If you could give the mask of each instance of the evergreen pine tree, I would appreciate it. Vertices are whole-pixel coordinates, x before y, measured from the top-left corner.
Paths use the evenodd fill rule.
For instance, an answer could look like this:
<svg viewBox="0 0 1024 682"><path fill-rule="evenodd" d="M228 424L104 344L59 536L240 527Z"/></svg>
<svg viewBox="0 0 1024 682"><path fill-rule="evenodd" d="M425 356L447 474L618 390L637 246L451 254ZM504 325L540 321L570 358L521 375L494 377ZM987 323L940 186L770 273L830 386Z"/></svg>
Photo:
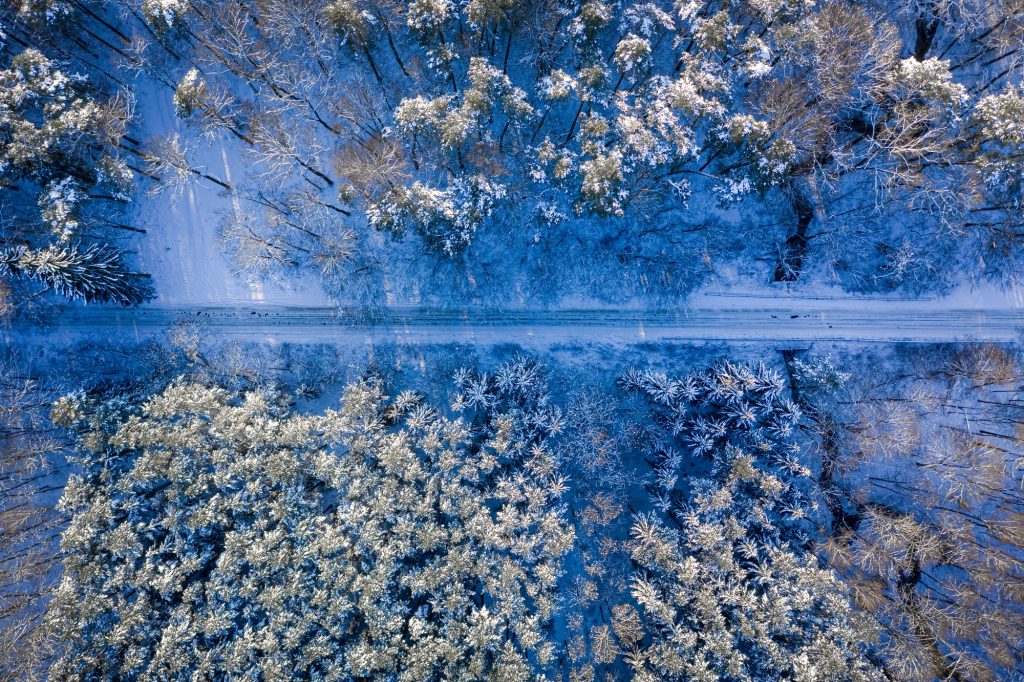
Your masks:
<svg viewBox="0 0 1024 682"><path fill-rule="evenodd" d="M24 246L0 250L0 275L11 277L23 277L44 283L49 288L71 300L80 300L86 302L114 302L125 306L142 303L151 296L147 275L139 275L128 270L123 263L123 251L107 245L91 245L85 248L75 245L52 245L37 250Z"/></svg>

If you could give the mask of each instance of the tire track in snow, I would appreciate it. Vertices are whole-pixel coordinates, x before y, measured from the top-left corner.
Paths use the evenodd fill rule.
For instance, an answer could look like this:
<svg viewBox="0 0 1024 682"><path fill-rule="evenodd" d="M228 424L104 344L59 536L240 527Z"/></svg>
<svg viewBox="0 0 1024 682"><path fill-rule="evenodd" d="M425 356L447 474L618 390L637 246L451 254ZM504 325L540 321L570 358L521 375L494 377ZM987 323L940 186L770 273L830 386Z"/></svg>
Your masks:
<svg viewBox="0 0 1024 682"><path fill-rule="evenodd" d="M231 188L230 192L232 208L236 221L241 223L243 219L243 213L240 199L237 187L232 177L231 168L226 147L221 145L220 149L224 170L225 179L227 183ZM246 285L248 286L250 299L258 302L265 299L263 285L257 279L246 279Z"/></svg>

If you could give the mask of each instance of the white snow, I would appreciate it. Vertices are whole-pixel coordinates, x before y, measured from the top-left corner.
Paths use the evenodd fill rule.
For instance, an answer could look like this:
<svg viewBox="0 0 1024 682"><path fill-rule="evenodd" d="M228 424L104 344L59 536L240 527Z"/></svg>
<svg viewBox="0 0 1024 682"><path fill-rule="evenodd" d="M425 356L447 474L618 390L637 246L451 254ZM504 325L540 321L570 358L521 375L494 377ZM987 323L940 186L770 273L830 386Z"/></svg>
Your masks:
<svg viewBox="0 0 1024 682"><path fill-rule="evenodd" d="M317 282L308 278L288 283L246 281L234 274L217 241L218 224L225 212L236 210L236 198L226 196L210 183L199 181L189 187L181 197L166 192L153 197L139 191L133 223L148 232L136 241L139 269L153 276L157 297L150 305L160 307L183 307L213 305L265 304L274 305L329 305ZM175 116L171 89L140 79L138 97L138 117L146 123L148 135L164 134L176 131L185 136L185 125ZM241 154L227 141L210 142L208 138L195 135L199 145L195 161L213 174L230 180L241 179L245 174Z"/></svg>

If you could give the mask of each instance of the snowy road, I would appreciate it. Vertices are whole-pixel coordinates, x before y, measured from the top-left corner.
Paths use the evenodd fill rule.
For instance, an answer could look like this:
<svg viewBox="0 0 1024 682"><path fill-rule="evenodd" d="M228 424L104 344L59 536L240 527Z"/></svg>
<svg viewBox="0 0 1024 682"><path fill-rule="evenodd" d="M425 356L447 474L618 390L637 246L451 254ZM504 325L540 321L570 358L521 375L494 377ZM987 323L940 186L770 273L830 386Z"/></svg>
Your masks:
<svg viewBox="0 0 1024 682"><path fill-rule="evenodd" d="M525 345L598 341L608 343L633 343L647 341L765 341L774 343L791 341L924 342L976 340L1007 341L1018 339L1024 327L1024 309L945 309L928 301L831 299L810 297L786 299L732 297L715 301L704 298L699 304L716 303L714 308L691 306L687 311L598 308L545 310L517 309L446 309L415 307L392 307L383 309L279 306L166 308L144 307L128 310L96 306L68 308L54 312L51 325L17 332L21 340L64 338L119 341L139 340L164 334L168 326L182 320L196 320L208 337L271 342L327 343L331 342L476 343L512 342Z"/></svg>

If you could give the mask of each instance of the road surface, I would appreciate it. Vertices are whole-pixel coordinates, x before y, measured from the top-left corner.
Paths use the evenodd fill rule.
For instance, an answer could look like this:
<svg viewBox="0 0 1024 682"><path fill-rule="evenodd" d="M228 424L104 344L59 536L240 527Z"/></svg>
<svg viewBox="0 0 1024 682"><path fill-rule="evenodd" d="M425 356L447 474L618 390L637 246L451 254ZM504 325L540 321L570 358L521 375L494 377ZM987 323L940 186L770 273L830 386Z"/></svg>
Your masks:
<svg viewBox="0 0 1024 682"><path fill-rule="evenodd" d="M55 310L39 327L7 331L8 340L53 342L56 338L127 341L163 336L170 325L186 320L198 323L203 334L213 338L286 343L378 342L423 343L515 343L526 345L596 341L613 343L727 341L784 343L817 341L886 342L1018 341L1024 328L1024 309L943 308L930 301L873 300L806 298L733 297L716 302L715 308L695 306L684 310L651 310L604 308L542 310L530 309L450 309L415 307L362 308L296 307L266 305L186 308L144 307L127 309L99 306L69 307Z"/></svg>

